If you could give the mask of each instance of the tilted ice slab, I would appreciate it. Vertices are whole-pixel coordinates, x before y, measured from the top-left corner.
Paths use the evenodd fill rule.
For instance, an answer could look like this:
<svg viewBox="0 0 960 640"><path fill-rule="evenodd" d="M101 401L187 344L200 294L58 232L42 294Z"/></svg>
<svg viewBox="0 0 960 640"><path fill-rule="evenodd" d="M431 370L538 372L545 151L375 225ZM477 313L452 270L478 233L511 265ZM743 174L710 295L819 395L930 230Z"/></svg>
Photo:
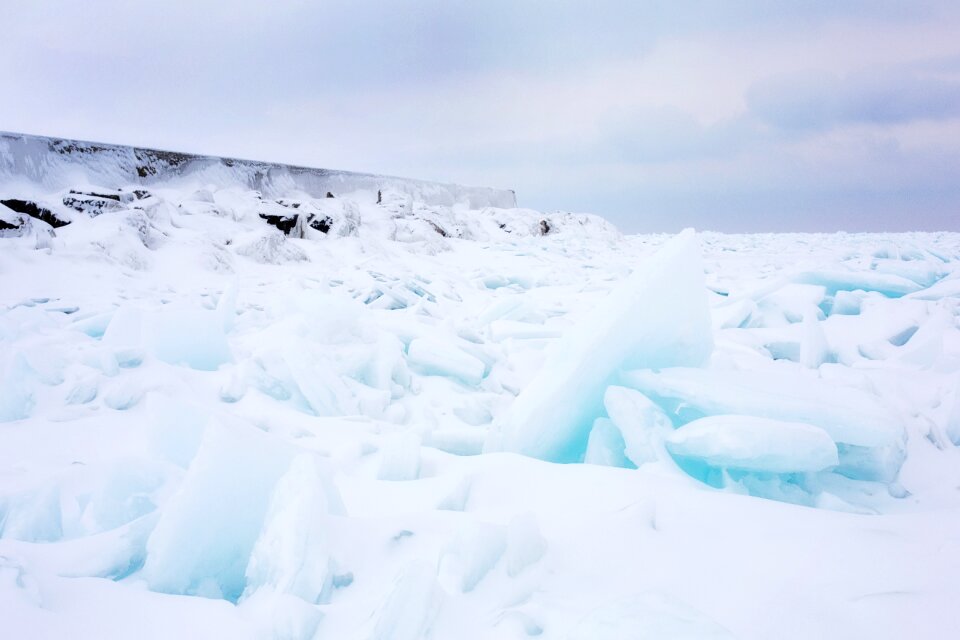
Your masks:
<svg viewBox="0 0 960 640"><path fill-rule="evenodd" d="M707 417L690 422L672 433L667 440L667 448L675 456L696 458L711 466L755 472L782 473L815 472L839 465L837 447L826 431L812 425L739 415L721 415Z"/></svg>
<svg viewBox="0 0 960 640"><path fill-rule="evenodd" d="M536 377L519 394L488 445L551 461L568 462L581 460L594 418L602 413L604 391L620 368L694 366L702 364L712 350L712 334L699 246L694 232L688 228L646 260L559 341Z"/></svg>
<svg viewBox="0 0 960 640"><path fill-rule="evenodd" d="M804 379L769 371L713 370L678 367L659 371L641 370L626 372L622 375L622 382L654 397L681 402L688 408L705 415L738 414L809 423L823 428L836 442L865 447L882 447L901 443L904 436L902 425L878 402L877 397L855 388L840 387L818 379Z"/></svg>

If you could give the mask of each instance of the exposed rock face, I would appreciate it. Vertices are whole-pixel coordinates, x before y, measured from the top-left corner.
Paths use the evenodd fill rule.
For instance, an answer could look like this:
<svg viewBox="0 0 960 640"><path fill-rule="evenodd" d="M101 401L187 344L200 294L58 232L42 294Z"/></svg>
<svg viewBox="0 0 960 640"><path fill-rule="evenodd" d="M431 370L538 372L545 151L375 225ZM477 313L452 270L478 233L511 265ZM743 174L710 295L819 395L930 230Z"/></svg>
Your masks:
<svg viewBox="0 0 960 640"><path fill-rule="evenodd" d="M14 198L0 200L0 204L2 204L14 212L24 214L36 219L43 221L55 228L61 227L70 223L70 220L63 217L55 213L49 209L33 201Z"/></svg>

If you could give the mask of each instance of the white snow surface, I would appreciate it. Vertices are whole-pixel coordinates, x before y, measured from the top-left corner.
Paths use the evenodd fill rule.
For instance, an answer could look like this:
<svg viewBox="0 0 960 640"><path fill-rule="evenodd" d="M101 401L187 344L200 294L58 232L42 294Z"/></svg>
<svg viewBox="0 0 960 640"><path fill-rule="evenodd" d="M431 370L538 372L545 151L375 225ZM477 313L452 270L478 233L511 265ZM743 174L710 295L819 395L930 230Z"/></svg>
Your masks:
<svg viewBox="0 0 960 640"><path fill-rule="evenodd" d="M21 638L739 638L960 638L960 328L960 234L623 236L599 217L444 202L390 189L318 196L296 190L266 195L209 170L148 184L45 182L8 162L0 197L40 202L71 223L58 228L3 207L0 243L0 637ZM117 189L101 212L63 206L70 193ZM301 214L287 236L259 216ZM326 231L306 225L307 213L329 217Z"/></svg>

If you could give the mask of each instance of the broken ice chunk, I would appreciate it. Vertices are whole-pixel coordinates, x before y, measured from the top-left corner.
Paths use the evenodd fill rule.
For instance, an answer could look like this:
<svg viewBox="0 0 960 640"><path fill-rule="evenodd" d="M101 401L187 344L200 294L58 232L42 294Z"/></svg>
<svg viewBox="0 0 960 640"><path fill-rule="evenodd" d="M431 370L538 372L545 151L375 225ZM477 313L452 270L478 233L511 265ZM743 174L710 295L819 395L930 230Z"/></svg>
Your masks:
<svg viewBox="0 0 960 640"><path fill-rule="evenodd" d="M410 344L408 351L408 363L425 375L434 375L445 376L457 379L469 385L477 385L482 381L485 370L485 364L475 357L464 352L453 343L434 338L415 338Z"/></svg>
<svg viewBox="0 0 960 640"><path fill-rule="evenodd" d="M559 341L537 375L519 395L488 442L488 449L501 448L552 461L572 462L582 460L593 419L602 413L603 392L619 369L635 367L700 366L712 351L712 334L703 269L697 238L691 229L675 237L645 261Z"/></svg>
<svg viewBox="0 0 960 640"><path fill-rule="evenodd" d="M506 557L507 573L512 577L520 574L525 568L536 563L543 557L547 550L547 543L541 534L538 526L536 516L532 513L526 513L514 517L508 526L507 533L507 548Z"/></svg>
<svg viewBox="0 0 960 640"><path fill-rule="evenodd" d="M505 527L488 523L470 522L454 535L441 555L439 572L444 584L450 583L454 588L465 593L473 590L490 570L497 564L506 549L507 539Z"/></svg>
<svg viewBox="0 0 960 640"><path fill-rule="evenodd" d="M604 394L604 406L610 418L619 430L625 444L624 454L636 466L662 458L666 456L662 440L674 429L671 421L661 408L637 390L614 385L607 388Z"/></svg>
<svg viewBox="0 0 960 640"><path fill-rule="evenodd" d="M889 298L895 298L921 290L922 286L912 280L896 275L867 271L822 270L806 272L796 275L793 280L800 283L820 285L825 287L828 295L833 295L840 291L851 291L858 290L878 292Z"/></svg>
<svg viewBox="0 0 960 640"><path fill-rule="evenodd" d="M419 476L421 447L420 439L415 433L403 433L387 437L381 451L381 460L377 479L384 480L414 480Z"/></svg>
<svg viewBox="0 0 960 640"><path fill-rule="evenodd" d="M595 420L589 435L586 451L584 457L584 463L625 468L633 468L637 467L624 454L625 447L624 439L620 431L610 419L601 417Z"/></svg>
<svg viewBox="0 0 960 640"><path fill-rule="evenodd" d="M230 428L214 422L207 429L199 451L176 494L165 504L160 518L147 544L147 555L142 574L152 590L177 594L192 594L222 597L235 601L245 589L244 576L251 552L261 530L274 486L289 466L293 453L286 445L253 428Z"/></svg>
<svg viewBox="0 0 960 640"><path fill-rule="evenodd" d="M406 567L397 579L393 589L383 605L376 614L377 618L371 638L375 640L419 640L430 637L432 627L443 601L443 591L438 583L433 568L424 561L415 561Z"/></svg>
<svg viewBox="0 0 960 640"><path fill-rule="evenodd" d="M683 458L696 458L711 466L755 472L784 473L817 472L838 465L838 450L830 436L821 428L802 423L781 421L742 415L718 415L695 420L674 431L667 439L667 447L672 455Z"/></svg>
<svg viewBox="0 0 960 640"><path fill-rule="evenodd" d="M212 371L232 359L224 332L222 316L213 311L177 305L169 305L152 316L148 325L148 343L155 356L165 362L172 364L183 364L195 369Z"/></svg>
<svg viewBox="0 0 960 640"><path fill-rule="evenodd" d="M904 437L903 425L879 402L877 397L854 387L840 387L818 378L803 378L774 371L712 370L678 367L655 372L644 370L625 372L621 380L660 402L675 405L682 414L694 414L686 418L720 414L750 415L778 420L803 422L821 427L837 442L869 447L878 447L902 444Z"/></svg>
<svg viewBox="0 0 960 640"><path fill-rule="evenodd" d="M0 361L0 422L5 422L23 419L29 417L35 405L33 385L35 378L35 373L21 353L17 352L11 357Z"/></svg>
<svg viewBox="0 0 960 640"><path fill-rule="evenodd" d="M804 315L802 325L802 336L800 344L799 363L804 367L815 369L828 360L830 356L825 334L815 313L811 311Z"/></svg>
<svg viewBox="0 0 960 640"><path fill-rule="evenodd" d="M294 595L311 604L325 602L332 585L333 571L327 534L327 516L330 511L327 494L336 490L322 473L313 454L302 454L293 460L288 471L280 478L273 492L262 530L253 549L245 572L247 582L244 599L263 588L274 592Z"/></svg>

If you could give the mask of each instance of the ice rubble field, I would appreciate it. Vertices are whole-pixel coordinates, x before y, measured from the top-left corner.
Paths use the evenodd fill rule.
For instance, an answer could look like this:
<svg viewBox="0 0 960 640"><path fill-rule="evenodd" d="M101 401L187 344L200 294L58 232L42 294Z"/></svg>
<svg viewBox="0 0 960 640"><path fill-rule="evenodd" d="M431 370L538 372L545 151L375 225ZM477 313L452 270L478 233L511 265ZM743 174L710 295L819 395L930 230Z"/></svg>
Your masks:
<svg viewBox="0 0 960 640"><path fill-rule="evenodd" d="M622 236L600 218L509 209L427 206L406 195L361 193L299 203L327 221L327 232L301 224L287 238L256 215L269 204L247 189L155 188L145 197L55 229L33 219L0 242L0 635L10 638L568 638L957 638L960 629L960 234Z"/></svg>

